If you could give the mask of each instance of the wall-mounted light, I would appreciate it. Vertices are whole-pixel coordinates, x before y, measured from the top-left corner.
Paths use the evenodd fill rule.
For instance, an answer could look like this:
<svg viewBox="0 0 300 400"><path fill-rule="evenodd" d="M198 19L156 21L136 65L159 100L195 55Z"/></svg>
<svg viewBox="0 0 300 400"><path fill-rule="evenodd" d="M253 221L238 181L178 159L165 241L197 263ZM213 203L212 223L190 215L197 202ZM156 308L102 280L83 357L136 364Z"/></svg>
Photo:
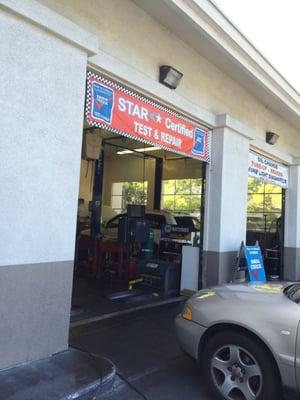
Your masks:
<svg viewBox="0 0 300 400"><path fill-rule="evenodd" d="M160 66L159 73L159 82L163 84L171 89L176 89L180 81L183 76L183 74L171 66L163 65L164 66Z"/></svg>
<svg viewBox="0 0 300 400"><path fill-rule="evenodd" d="M273 132L266 132L266 142L271 145L274 145L277 141L279 137L279 135Z"/></svg>

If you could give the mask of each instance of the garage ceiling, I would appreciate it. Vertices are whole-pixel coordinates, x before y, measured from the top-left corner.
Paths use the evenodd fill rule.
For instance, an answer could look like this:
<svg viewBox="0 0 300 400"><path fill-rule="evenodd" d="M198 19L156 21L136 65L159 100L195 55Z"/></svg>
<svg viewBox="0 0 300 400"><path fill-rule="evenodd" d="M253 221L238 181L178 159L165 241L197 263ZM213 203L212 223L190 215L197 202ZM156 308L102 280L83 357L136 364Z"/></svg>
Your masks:
<svg viewBox="0 0 300 400"><path fill-rule="evenodd" d="M116 153L127 149L131 150L142 149L151 147L133 139L128 138L117 135L99 128L90 128L85 124L84 130L86 131L92 132L96 135L105 140L107 144L112 144L106 146L105 152L107 156L118 156L123 157L128 155L120 155ZM182 159L183 157L174 153L160 149L153 151L145 151L145 154L151 157L158 157L168 159ZM138 157L143 157L143 152L139 153L132 153L129 155L135 155ZM196 159L195 162L199 162Z"/></svg>

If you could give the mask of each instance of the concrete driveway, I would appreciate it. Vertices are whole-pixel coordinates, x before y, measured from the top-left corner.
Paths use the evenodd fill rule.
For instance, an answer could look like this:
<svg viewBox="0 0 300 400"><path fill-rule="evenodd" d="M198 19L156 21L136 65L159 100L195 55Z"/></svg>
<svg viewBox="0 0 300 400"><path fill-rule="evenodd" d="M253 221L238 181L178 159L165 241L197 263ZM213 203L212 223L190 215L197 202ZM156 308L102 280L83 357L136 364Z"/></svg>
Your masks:
<svg viewBox="0 0 300 400"><path fill-rule="evenodd" d="M109 400L208 400L213 400L207 394L201 381L198 370L193 361L181 352L177 344L174 331L174 319L180 308L180 303L174 303L137 312L120 317L105 320L71 329L71 344L84 348L92 353L107 357L116 365L118 373L113 389L101 398Z"/></svg>

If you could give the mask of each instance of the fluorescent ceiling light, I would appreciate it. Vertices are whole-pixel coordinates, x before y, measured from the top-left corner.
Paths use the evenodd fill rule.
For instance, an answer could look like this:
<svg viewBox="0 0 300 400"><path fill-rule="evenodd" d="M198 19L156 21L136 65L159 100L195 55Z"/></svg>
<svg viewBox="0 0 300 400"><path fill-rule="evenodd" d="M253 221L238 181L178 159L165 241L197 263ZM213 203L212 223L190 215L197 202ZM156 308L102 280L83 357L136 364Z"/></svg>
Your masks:
<svg viewBox="0 0 300 400"><path fill-rule="evenodd" d="M148 152L161 150L161 148L159 147L147 147L145 148L139 148L132 150L121 150L117 152L118 155L133 154L131 153L138 152L142 153L144 152Z"/></svg>
<svg viewBox="0 0 300 400"><path fill-rule="evenodd" d="M120 155L130 154L134 152L130 150L121 150L123 151L118 151L117 154Z"/></svg>

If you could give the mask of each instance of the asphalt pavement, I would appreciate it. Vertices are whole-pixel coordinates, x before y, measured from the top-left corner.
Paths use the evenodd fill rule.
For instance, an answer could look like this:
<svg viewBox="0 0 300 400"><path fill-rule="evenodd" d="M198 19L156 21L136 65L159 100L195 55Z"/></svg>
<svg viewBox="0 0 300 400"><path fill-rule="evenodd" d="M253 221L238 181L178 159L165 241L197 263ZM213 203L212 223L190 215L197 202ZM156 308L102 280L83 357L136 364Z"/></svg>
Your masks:
<svg viewBox="0 0 300 400"><path fill-rule="evenodd" d="M176 341L174 326L174 320L179 311L180 304L176 303L153 308L123 316L97 322L71 329L71 343L92 353L106 357L112 361L117 368L117 376L112 390L104 395L100 399L112 400L213 400L206 392L198 370L193 360L183 354Z"/></svg>

